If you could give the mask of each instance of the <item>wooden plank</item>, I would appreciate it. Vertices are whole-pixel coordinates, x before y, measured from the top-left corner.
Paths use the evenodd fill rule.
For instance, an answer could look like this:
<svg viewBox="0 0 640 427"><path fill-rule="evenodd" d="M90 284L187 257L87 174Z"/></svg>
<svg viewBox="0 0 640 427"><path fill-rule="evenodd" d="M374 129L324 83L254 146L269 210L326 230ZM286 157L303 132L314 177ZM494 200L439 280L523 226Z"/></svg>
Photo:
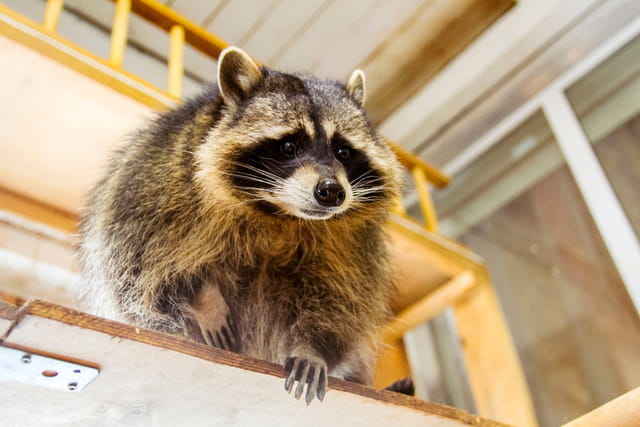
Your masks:
<svg viewBox="0 0 640 427"><path fill-rule="evenodd" d="M0 394L0 407L5 422L23 425L40 425L65 424L71 421L84 424L109 423L172 425L196 425L205 420L208 424L285 426L338 424L343 425L378 425L497 426L502 425L456 409L423 401L396 393L377 390L333 378L328 379L330 390L323 403L314 402L309 408L283 391L284 371L281 366L209 347L183 338L142 329L95 317L59 306L35 300L27 304L24 318L5 341L11 345L33 348L70 358L91 361L100 367L100 375L81 393L62 393L20 384L5 383Z"/></svg>
<svg viewBox="0 0 640 427"><path fill-rule="evenodd" d="M68 212L26 197L5 189L0 186L0 210L10 212L31 221L48 225L54 228L73 235L77 230L77 216L73 215Z"/></svg>
<svg viewBox="0 0 640 427"><path fill-rule="evenodd" d="M564 427L608 427L612 426L619 427L637 427L640 419L640 387L635 389L582 416L564 425Z"/></svg>
<svg viewBox="0 0 640 427"><path fill-rule="evenodd" d="M537 426L537 421L525 377L519 362L518 356L496 296L489 280L487 270L481 269L476 271L477 287L454 305L454 316L464 351L464 355L473 394L479 414L483 416L524 427Z"/></svg>
<svg viewBox="0 0 640 427"><path fill-rule="evenodd" d="M427 322L442 312L448 307L452 305L470 291L474 285L475 281L474 274L470 271L465 271L439 287L411 305L398 314L384 329L383 334L383 340L387 342L393 342L401 339L405 333L422 324Z"/></svg>
<svg viewBox="0 0 640 427"><path fill-rule="evenodd" d="M435 0L424 4L421 12L415 14L412 20L402 27L366 59L360 64L376 84L371 86L368 108L375 122L381 122L419 90L492 23L514 5L514 0ZM409 42L416 39L423 40L422 45Z"/></svg>

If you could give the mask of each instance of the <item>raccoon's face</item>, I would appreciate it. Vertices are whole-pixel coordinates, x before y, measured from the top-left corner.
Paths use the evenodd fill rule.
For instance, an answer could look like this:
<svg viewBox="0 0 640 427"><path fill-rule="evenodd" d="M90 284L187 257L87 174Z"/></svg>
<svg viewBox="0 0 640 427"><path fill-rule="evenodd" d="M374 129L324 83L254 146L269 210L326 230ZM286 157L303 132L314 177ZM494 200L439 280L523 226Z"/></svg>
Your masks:
<svg viewBox="0 0 640 427"><path fill-rule="evenodd" d="M354 73L346 86L336 82L280 73L266 69L260 69L243 51L232 49L224 52L220 60L218 79L222 95L228 108L226 116L209 135L210 146L208 156L200 156L200 164L213 161L224 185L217 190L233 195L238 202L270 215L282 215L311 220L323 220L371 211L382 206L386 208L398 189L399 168L394 156L368 121L362 109L364 98L364 75L359 70Z"/></svg>

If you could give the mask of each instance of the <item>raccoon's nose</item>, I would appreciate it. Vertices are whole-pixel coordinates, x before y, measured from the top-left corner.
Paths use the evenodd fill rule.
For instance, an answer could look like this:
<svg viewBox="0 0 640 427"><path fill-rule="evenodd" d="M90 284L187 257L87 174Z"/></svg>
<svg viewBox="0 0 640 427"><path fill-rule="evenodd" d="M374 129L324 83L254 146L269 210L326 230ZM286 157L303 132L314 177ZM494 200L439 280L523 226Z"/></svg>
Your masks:
<svg viewBox="0 0 640 427"><path fill-rule="evenodd" d="M341 206L345 199L345 190L337 180L333 179L320 180L316 186L314 193L315 198L322 206L333 207Z"/></svg>

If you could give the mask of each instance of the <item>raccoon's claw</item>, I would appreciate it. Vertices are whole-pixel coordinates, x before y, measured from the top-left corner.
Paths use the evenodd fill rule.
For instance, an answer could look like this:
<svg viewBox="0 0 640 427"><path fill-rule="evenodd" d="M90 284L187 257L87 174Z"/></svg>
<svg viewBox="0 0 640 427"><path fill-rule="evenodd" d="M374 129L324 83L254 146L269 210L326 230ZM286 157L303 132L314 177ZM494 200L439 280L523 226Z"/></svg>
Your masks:
<svg viewBox="0 0 640 427"><path fill-rule="evenodd" d="M236 329L230 316L227 315L225 324L216 331L207 331L204 335L205 340L209 345L229 351L237 351L237 347L238 343Z"/></svg>
<svg viewBox="0 0 640 427"><path fill-rule="evenodd" d="M304 385L307 384L307 388L305 396L306 405L309 405L316 394L320 401L322 402L326 393L327 379L327 368L325 364L320 362L312 362L307 359L298 357L288 357L285 361L284 367L287 374L284 386L285 390L290 394L293 389L294 383L297 379L298 383L294 395L296 399L300 398L304 390Z"/></svg>

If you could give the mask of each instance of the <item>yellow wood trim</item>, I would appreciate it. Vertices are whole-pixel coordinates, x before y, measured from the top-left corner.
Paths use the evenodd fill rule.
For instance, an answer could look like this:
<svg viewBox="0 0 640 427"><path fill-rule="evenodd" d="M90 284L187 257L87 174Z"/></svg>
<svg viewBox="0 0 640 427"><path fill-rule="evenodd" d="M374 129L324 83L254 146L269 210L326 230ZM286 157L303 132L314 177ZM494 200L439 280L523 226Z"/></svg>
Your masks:
<svg viewBox="0 0 640 427"><path fill-rule="evenodd" d="M392 322L387 325L383 331L383 341L390 343L399 340L408 331L432 319L454 303L468 292L475 285L475 279L474 274L470 271L464 271L422 298L398 314Z"/></svg>
<svg viewBox="0 0 640 427"><path fill-rule="evenodd" d="M411 170L414 181L419 198L421 210L424 217L427 230L434 232L438 232L438 224L436 212L430 194L427 182L427 178L424 169L420 166L416 164Z"/></svg>
<svg viewBox="0 0 640 427"><path fill-rule="evenodd" d="M485 267L475 271L476 277L476 286L453 305L455 321L462 345L466 367L473 395L479 415L489 417L501 422L524 427L536 427L537 422L530 394L518 355L498 300Z"/></svg>
<svg viewBox="0 0 640 427"><path fill-rule="evenodd" d="M60 15L63 8L64 0L48 0L46 5L43 23L44 28L48 31L55 32L58 24Z"/></svg>
<svg viewBox="0 0 640 427"><path fill-rule="evenodd" d="M73 234L77 232L77 225L78 219L76 215L64 211L15 193L9 190L0 187L0 210L9 212L24 218L28 220L47 225L66 233Z"/></svg>
<svg viewBox="0 0 640 427"><path fill-rule="evenodd" d="M186 43L210 57L217 59L221 51L228 46L228 43L212 34L196 24L182 16L170 8L154 0L132 0L132 11L141 17L161 28L168 32L175 25L179 25L183 27L185 31L185 39Z"/></svg>
<svg viewBox="0 0 640 427"><path fill-rule="evenodd" d="M0 20L0 35L7 37L28 47L51 59L56 61L116 91L156 110L167 110L171 103L163 99L173 99L170 95L136 76L123 70L116 70L105 60L71 42L58 34L42 31L42 26L15 12L0 3L0 14L16 22L16 26L6 20ZM136 84L133 85L119 76L123 77Z"/></svg>
<svg viewBox="0 0 640 427"><path fill-rule="evenodd" d="M640 387L632 390L580 417L564 425L564 427L608 427L612 426L619 427L637 427L640 422Z"/></svg>
<svg viewBox="0 0 640 427"><path fill-rule="evenodd" d="M169 32L170 38L170 43L168 61L168 93L177 98L181 96L182 84L184 70L183 59L183 54L185 38L185 32L183 27L179 25L174 25Z"/></svg>
<svg viewBox="0 0 640 427"><path fill-rule="evenodd" d="M448 274L454 276L467 269L473 271L484 268L484 260L478 255L469 249L459 243L439 234L428 231L420 224L409 218L393 215L387 226L390 230L415 241L422 246L430 250L444 261L440 267Z"/></svg>
<svg viewBox="0 0 640 427"><path fill-rule="evenodd" d="M128 21L129 14L131 10L131 0L117 0L111 34L111 44L109 58L109 64L115 68L120 68L122 64L127 43Z"/></svg>
<svg viewBox="0 0 640 427"><path fill-rule="evenodd" d="M428 181L438 187L444 187L448 185L451 178L444 174L437 168L425 162L416 156L406 151L396 144L385 138L387 143L395 154L402 165L409 170L411 170L416 166L420 166L424 171Z"/></svg>

